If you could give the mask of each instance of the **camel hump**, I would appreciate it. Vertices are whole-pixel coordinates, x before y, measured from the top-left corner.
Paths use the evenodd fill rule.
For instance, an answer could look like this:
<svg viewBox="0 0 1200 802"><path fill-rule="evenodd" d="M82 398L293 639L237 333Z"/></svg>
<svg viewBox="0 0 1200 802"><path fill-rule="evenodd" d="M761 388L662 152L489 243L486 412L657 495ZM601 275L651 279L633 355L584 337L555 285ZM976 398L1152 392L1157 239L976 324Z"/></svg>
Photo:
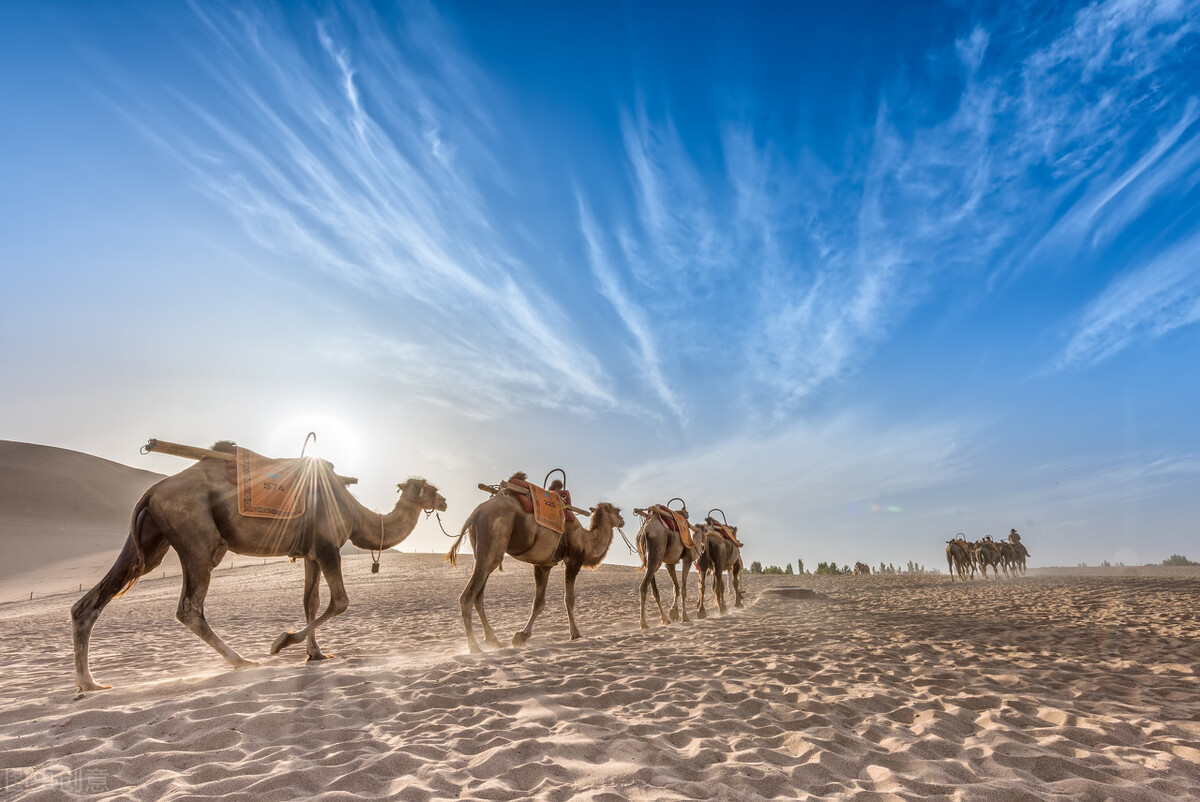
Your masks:
<svg viewBox="0 0 1200 802"><path fill-rule="evenodd" d="M509 483L517 484L526 483L527 481L527 474L523 471L517 471L508 480Z"/></svg>

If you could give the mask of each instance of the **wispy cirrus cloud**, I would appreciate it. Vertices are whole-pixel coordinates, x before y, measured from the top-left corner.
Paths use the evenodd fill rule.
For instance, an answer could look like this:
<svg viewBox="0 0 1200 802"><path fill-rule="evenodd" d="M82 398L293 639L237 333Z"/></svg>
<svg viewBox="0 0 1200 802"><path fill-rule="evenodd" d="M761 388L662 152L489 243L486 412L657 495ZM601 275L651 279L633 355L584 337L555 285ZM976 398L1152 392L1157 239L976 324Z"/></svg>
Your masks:
<svg viewBox="0 0 1200 802"><path fill-rule="evenodd" d="M136 112L140 125L190 168L199 188L230 210L262 245L347 284L396 314L376 317L350 353L375 362L382 373L425 374L424 390L468 414L485 416L524 406L619 407L600 361L573 335L571 319L559 302L538 286L538 268L523 259L494 224L506 179L492 140L497 127L487 96L487 78L455 45L430 7L408 6L399 24L384 24L366 7L353 6L335 15L284 20L268 13L194 6L206 35L192 52L211 91L175 98L157 111ZM472 392L461 393L456 374L470 369Z"/></svg>
<svg viewBox="0 0 1200 802"><path fill-rule="evenodd" d="M1153 257L1147 263L1125 272L1088 305L1055 366L1060 369L1097 363L1127 347L1137 340L1157 338L1188 325L1200 322L1200 232Z"/></svg>

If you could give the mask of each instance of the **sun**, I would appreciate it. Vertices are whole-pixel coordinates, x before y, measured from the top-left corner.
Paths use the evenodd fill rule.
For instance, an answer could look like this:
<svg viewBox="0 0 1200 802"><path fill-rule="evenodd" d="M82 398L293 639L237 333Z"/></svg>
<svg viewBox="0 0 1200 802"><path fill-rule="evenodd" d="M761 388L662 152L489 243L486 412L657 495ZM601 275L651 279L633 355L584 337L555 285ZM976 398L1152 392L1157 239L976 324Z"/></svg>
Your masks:
<svg viewBox="0 0 1200 802"><path fill-rule="evenodd" d="M281 457L299 456L302 447L306 456L315 456L328 460L342 470L349 470L360 464L361 452L360 439L351 425L337 415L323 412L305 412L290 416L273 429L269 439L269 453ZM315 440L309 440L305 448L305 440L310 432L315 433Z"/></svg>

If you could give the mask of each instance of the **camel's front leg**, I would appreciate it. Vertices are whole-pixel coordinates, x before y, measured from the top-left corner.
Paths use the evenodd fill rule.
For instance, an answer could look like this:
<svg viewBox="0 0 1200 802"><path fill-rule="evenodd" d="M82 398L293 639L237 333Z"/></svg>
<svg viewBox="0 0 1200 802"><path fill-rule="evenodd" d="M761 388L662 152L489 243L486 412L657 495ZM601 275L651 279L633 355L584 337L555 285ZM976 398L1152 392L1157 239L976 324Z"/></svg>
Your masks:
<svg viewBox="0 0 1200 802"><path fill-rule="evenodd" d="M319 607L320 572L318 564L314 560L306 558L304 562L305 570L305 580L303 600L306 618L306 623L311 624L316 617ZM315 638L315 631L310 630L307 640L307 652L309 661L320 661L332 656L322 653Z"/></svg>
<svg viewBox="0 0 1200 802"><path fill-rule="evenodd" d="M645 613L646 602L648 593L652 586L654 574L650 569L648 564L644 577L640 585L640 623L641 629L648 629L649 627ZM657 595L657 588L654 593Z"/></svg>
<svg viewBox="0 0 1200 802"><path fill-rule="evenodd" d="M564 598L568 617L570 636L571 640L578 640L581 636L575 622L574 611L575 596L574 591L576 579L581 568L581 564L569 563L565 567L565 589Z"/></svg>
<svg viewBox="0 0 1200 802"><path fill-rule="evenodd" d="M328 619L341 614L348 608L349 602L341 573L340 554L337 550L331 550L329 554L317 555L317 564L328 585L330 593L330 602L325 611L318 618L309 622L300 632L284 632L272 643L270 654L276 654L284 648L304 640Z"/></svg>
<svg viewBox="0 0 1200 802"><path fill-rule="evenodd" d="M545 603L545 597L551 566L534 566L535 586L535 597L530 617L524 629L514 634L512 641L512 646L519 647L525 645L532 632L534 622L544 607Z"/></svg>
<svg viewBox="0 0 1200 802"><path fill-rule="evenodd" d="M684 552L679 585L681 595L680 608L682 615L682 623L689 623L686 611L687 605L686 593L687 583L687 575L691 567L691 558L689 550Z"/></svg>

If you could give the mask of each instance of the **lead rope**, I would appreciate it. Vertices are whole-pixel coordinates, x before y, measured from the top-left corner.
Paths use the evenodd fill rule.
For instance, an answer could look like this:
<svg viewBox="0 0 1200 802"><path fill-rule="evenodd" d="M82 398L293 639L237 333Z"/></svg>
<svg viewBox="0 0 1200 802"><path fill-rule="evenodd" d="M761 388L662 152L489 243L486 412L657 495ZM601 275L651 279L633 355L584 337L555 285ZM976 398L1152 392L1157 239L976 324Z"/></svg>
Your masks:
<svg viewBox="0 0 1200 802"><path fill-rule="evenodd" d="M380 538L378 552L373 548L371 552L373 561L371 569L371 573L375 574L379 572L380 560L383 551L384 535L384 526L383 515L379 513L380 531Z"/></svg>
<svg viewBox="0 0 1200 802"><path fill-rule="evenodd" d="M445 537L453 539L455 536L445 531L439 512L432 513L436 516L439 526L442 532ZM430 513L431 512L427 512L427 519Z"/></svg>
<svg viewBox="0 0 1200 802"><path fill-rule="evenodd" d="M618 533L620 534L628 549L631 555L637 552L634 547L630 542L621 528L617 528Z"/></svg>

